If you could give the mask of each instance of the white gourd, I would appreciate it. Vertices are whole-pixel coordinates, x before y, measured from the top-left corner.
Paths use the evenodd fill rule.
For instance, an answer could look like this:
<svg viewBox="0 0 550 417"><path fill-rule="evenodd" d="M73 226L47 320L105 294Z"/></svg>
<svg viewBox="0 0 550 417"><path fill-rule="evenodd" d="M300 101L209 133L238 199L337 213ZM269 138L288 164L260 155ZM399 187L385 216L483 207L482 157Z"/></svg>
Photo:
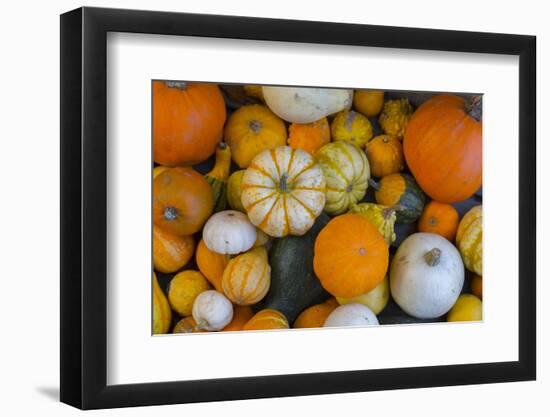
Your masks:
<svg viewBox="0 0 550 417"><path fill-rule="evenodd" d="M231 302L222 294L214 290L209 290L201 293L197 296L193 304L192 315L197 325L197 329L211 331L215 331L223 329L226 325L230 323L233 317L233 307Z"/></svg>
<svg viewBox="0 0 550 417"><path fill-rule="evenodd" d="M366 305L356 303L350 303L338 307L325 319L324 327L338 327L361 326L365 326L380 325L376 316Z"/></svg>
<svg viewBox="0 0 550 417"><path fill-rule="evenodd" d="M399 247L392 261L390 272L390 288L392 297L401 308L408 314L417 318L425 319L441 317L451 309L460 294L464 281L464 266L459 252L448 240L436 234L428 233L415 233L407 238Z"/></svg>
<svg viewBox="0 0 550 417"><path fill-rule="evenodd" d="M255 244L257 237L256 229L251 223L245 214L234 210L226 210L214 214L206 223L203 230L203 237L205 244L211 251L222 254L237 254L248 250Z"/></svg>

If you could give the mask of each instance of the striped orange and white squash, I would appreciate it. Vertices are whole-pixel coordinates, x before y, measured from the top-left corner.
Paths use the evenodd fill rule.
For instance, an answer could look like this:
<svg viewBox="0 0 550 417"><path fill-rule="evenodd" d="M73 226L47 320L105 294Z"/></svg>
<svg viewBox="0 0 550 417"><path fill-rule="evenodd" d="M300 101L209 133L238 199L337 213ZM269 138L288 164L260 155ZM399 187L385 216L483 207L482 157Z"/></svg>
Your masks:
<svg viewBox="0 0 550 417"><path fill-rule="evenodd" d="M224 271L222 279L222 286L224 294L234 303L238 305L251 305L256 303L263 299L269 290L271 279L271 269L268 262L267 251L264 247L256 247L248 252L241 254L230 260Z"/></svg>
<svg viewBox="0 0 550 417"><path fill-rule="evenodd" d="M365 153L360 149L354 145L345 141L336 141L328 144L324 146L317 152L316 157L318 164L322 167L326 182L326 200L325 211L332 215L342 214L359 201L365 196L370 176L370 167Z"/></svg>
<svg viewBox="0 0 550 417"><path fill-rule="evenodd" d="M315 220L321 213L325 204L325 179L321 168L309 153L300 149L293 149L288 146L282 146L275 149L264 151L257 155L245 172L241 187L242 191L241 200L251 222L260 229L272 237L283 237L287 235L303 235L311 228Z"/></svg>
<svg viewBox="0 0 550 417"><path fill-rule="evenodd" d="M276 310L272 309L264 309L255 314L244 326L242 330L261 330L284 329L289 329L289 324L287 318L280 312Z"/></svg>
<svg viewBox="0 0 550 417"><path fill-rule="evenodd" d="M456 244L462 257L464 264L468 270L474 272L478 275L482 275L482 206L478 205L470 209L463 217L459 224L456 236Z"/></svg>

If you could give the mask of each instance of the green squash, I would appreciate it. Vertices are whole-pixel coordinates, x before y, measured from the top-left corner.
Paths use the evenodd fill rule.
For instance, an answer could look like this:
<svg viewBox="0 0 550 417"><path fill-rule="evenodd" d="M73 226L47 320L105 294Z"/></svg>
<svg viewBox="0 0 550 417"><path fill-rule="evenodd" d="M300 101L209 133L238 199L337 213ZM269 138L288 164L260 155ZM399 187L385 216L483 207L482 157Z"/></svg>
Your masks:
<svg viewBox="0 0 550 417"><path fill-rule="evenodd" d="M372 178L369 182L375 190L375 198L377 203L386 206L396 208L396 222L407 224L415 222L421 216L425 202L425 196L411 175L400 173L396 173L383 177L377 184Z"/></svg>
<svg viewBox="0 0 550 417"><path fill-rule="evenodd" d="M275 240L269 254L269 261L271 268L271 283L269 292L263 300L253 308L257 310L269 308L282 312L287 318L289 323L293 323L299 313L309 306L323 302L330 297L321 285L313 270L313 251L315 239L320 231L329 221L329 217L323 213L318 218L310 230L304 236L289 236Z"/></svg>
<svg viewBox="0 0 550 417"><path fill-rule="evenodd" d="M371 203L362 203L351 206L349 212L356 213L364 217L377 228L384 238L389 246L395 241L396 237L394 227L396 220L396 209L393 207L387 207L382 205Z"/></svg>

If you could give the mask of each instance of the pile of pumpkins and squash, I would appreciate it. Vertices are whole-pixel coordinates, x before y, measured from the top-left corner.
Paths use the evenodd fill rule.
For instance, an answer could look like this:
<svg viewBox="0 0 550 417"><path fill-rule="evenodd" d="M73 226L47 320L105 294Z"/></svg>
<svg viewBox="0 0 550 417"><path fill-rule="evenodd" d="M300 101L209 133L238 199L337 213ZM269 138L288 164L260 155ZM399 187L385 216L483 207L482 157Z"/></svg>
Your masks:
<svg viewBox="0 0 550 417"><path fill-rule="evenodd" d="M222 85L174 81L153 81L153 334L359 326L450 321L477 321L482 319L482 144L481 99L480 95L244 85Z"/></svg>

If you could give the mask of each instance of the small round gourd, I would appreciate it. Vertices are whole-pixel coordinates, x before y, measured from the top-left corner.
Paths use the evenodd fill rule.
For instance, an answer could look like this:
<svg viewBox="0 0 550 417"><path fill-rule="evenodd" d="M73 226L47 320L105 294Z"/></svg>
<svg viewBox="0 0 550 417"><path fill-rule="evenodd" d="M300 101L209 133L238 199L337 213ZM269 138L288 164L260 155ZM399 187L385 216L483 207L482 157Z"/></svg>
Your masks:
<svg viewBox="0 0 550 417"><path fill-rule="evenodd" d="M256 229L250 222L245 214L234 210L227 210L215 214L208 220L203 229L203 239L207 247L214 252L222 254L236 254L246 251L252 247L257 237Z"/></svg>
<svg viewBox="0 0 550 417"><path fill-rule="evenodd" d="M335 141L347 141L360 148L364 149L367 143L373 137L373 131L371 123L366 116L352 110L344 110L336 115L332 121L331 128L332 139Z"/></svg>
<svg viewBox="0 0 550 417"><path fill-rule="evenodd" d="M211 289L209 282L199 271L190 270L186 270L179 273L172 278L168 287L168 299L173 310L183 317L188 316L192 313L192 309L194 301L199 294L207 290Z"/></svg>
<svg viewBox="0 0 550 417"><path fill-rule="evenodd" d="M406 130L409 121L414 111L407 98L401 98L403 99L389 100L385 102L381 113L379 117L379 123L384 133L397 137L402 140Z"/></svg>
<svg viewBox="0 0 550 417"><path fill-rule="evenodd" d="M478 205L469 210L462 219L459 224L456 236L456 243L465 265L467 269L479 275L482 275L482 206Z"/></svg>
<svg viewBox="0 0 550 417"><path fill-rule="evenodd" d="M482 302L479 298L474 295L470 294L461 294L454 305L449 312L447 316L447 321L450 322L473 321L482 321Z"/></svg>
<svg viewBox="0 0 550 417"><path fill-rule="evenodd" d="M336 308L327 318L324 324L324 327L346 327L379 325L379 322L375 314L365 305L357 303L350 303Z"/></svg>
<svg viewBox="0 0 550 417"><path fill-rule="evenodd" d="M233 307L231 302L222 294L214 290L209 290L203 292L197 296L193 305L192 315L196 323L196 328L200 330L215 331L221 330L230 323L233 317Z"/></svg>
<svg viewBox="0 0 550 417"><path fill-rule="evenodd" d="M384 91L376 90L356 90L354 94L353 107L359 112L363 114L368 117L373 117L379 114L382 109L384 102Z"/></svg>
<svg viewBox="0 0 550 417"><path fill-rule="evenodd" d="M419 319L429 319L441 317L453 306L460 294L464 281L464 267L458 250L446 239L436 234L426 233L415 233L403 241L396 253L391 264L390 273L390 284L391 294L396 303L408 314Z"/></svg>
<svg viewBox="0 0 550 417"><path fill-rule="evenodd" d="M402 171L404 167L404 161L403 148L400 140L394 136L386 135L379 135L369 141L365 149L371 170L372 175L379 178Z"/></svg>
<svg viewBox="0 0 550 417"><path fill-rule="evenodd" d="M267 251L264 247L257 247L247 252L239 255L231 260L224 271L222 281L222 287L225 295L233 302L238 305L250 305L255 304L262 300L269 290L271 278L271 268L268 262Z"/></svg>
<svg viewBox="0 0 550 417"><path fill-rule="evenodd" d="M293 123L311 123L329 115L351 107L353 96L353 90L343 89L321 88L285 87L263 86L263 95L266 103L273 112L286 121Z"/></svg>
<svg viewBox="0 0 550 417"><path fill-rule="evenodd" d="M433 200L426 205L422 214L418 222L418 230L422 232L439 234L452 242L454 241L459 223L459 216L457 211L451 204L441 203Z"/></svg>

